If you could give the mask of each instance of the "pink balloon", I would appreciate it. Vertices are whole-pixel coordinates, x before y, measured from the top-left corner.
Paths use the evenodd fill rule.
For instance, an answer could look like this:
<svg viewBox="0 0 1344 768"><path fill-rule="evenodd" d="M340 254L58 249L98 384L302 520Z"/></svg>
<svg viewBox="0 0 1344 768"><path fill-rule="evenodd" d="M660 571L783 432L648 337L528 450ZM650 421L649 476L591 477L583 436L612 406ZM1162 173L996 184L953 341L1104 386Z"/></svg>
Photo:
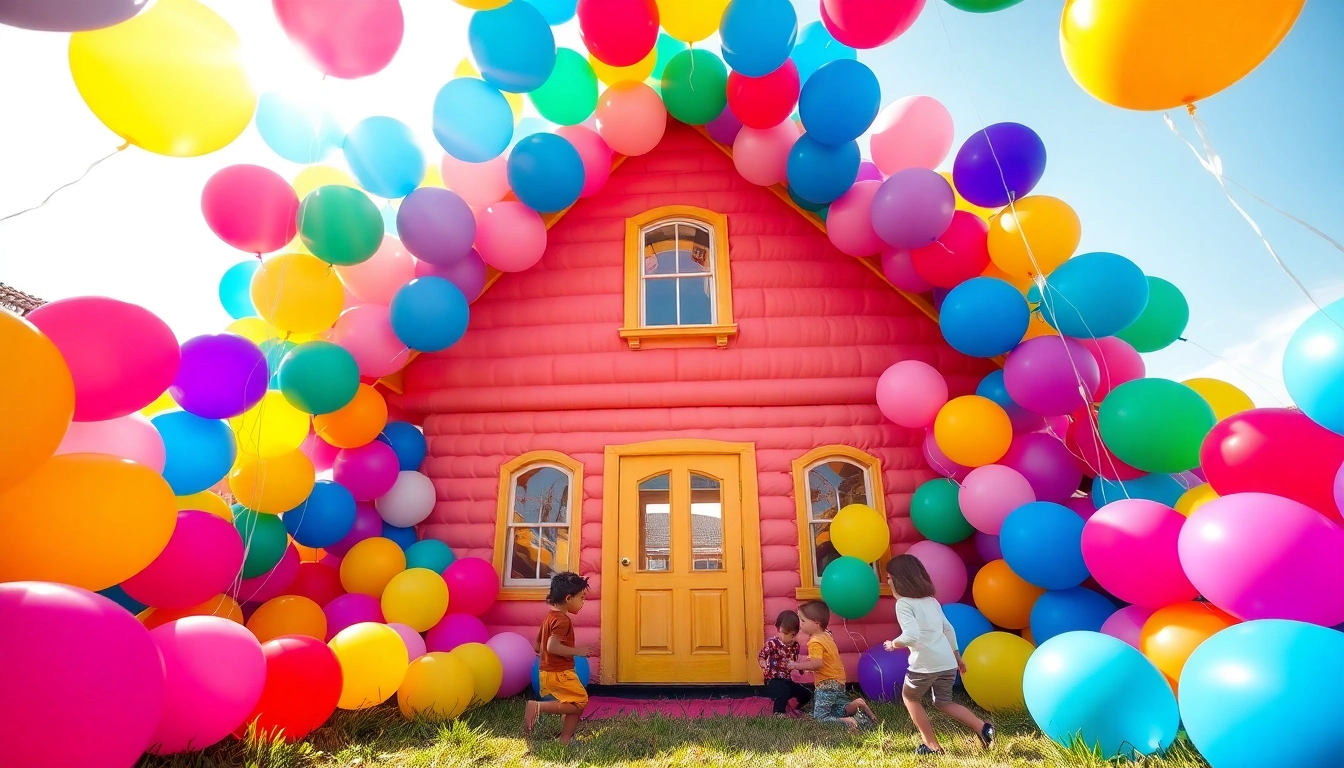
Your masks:
<svg viewBox="0 0 1344 768"><path fill-rule="evenodd" d="M202 189L201 210L208 226L222 241L239 250L260 255L281 249L297 235L297 215L300 203L292 186L277 173L261 166L243 164L226 167L215 173Z"/></svg>
<svg viewBox="0 0 1344 768"><path fill-rule="evenodd" d="M1011 512L1020 506L1037 501L1036 495L1029 481L1018 471L1006 466L992 464L973 469L966 475L958 492L958 500L963 516L976 530L998 537L1004 521Z"/></svg>
<svg viewBox="0 0 1344 768"><path fill-rule="evenodd" d="M880 252L885 246L872 227L871 216L872 200L882 182L872 180L857 182L846 193L831 203L827 218L827 234L832 244L843 253L858 257L868 256Z"/></svg>
<svg viewBox="0 0 1344 768"><path fill-rule="evenodd" d="M499 576L490 563L480 558L466 557L454 561L442 575L449 588L449 613L464 613L479 616L493 605L499 590Z"/></svg>
<svg viewBox="0 0 1344 768"><path fill-rule="evenodd" d="M1139 650L1141 632L1144 624L1156 609L1137 605L1129 605L1114 612L1101 626L1100 632L1117 638Z"/></svg>
<svg viewBox="0 0 1344 768"><path fill-rule="evenodd" d="M400 470L396 453L388 444L375 440L365 445L351 449L342 449L333 464L333 480L346 487L357 500L365 501L375 499L387 493L395 483Z"/></svg>
<svg viewBox="0 0 1344 768"><path fill-rule="evenodd" d="M399 623L389 623L388 626L396 631L407 648L409 662L413 661L428 652L424 638L410 626Z"/></svg>
<svg viewBox="0 0 1344 768"><path fill-rule="evenodd" d="M1177 511L1160 503L1142 499L1122 499L1106 505L1096 511L1086 523L1082 535L1082 553L1089 572L1103 589L1125 602L1154 609L1194 599L1199 593L1183 572L1177 545L1186 518Z"/></svg>
<svg viewBox="0 0 1344 768"><path fill-rule="evenodd" d="M155 628L150 635L162 655L165 674L165 693L163 713L151 741L150 753L163 755L207 748L229 735L251 714L261 695L266 680L266 664L259 640L242 625L223 617L209 616L190 616Z"/></svg>
<svg viewBox="0 0 1344 768"><path fill-rule="evenodd" d="M488 278L488 267L473 247L465 256L448 266L433 265L426 262L416 261L415 277L439 277L453 283L463 294L469 302L475 301L482 294Z"/></svg>
<svg viewBox="0 0 1344 768"><path fill-rule="evenodd" d="M910 28L923 8L925 0L822 0L820 10L823 25L837 41L854 48L865 49L877 48L890 42Z"/></svg>
<svg viewBox="0 0 1344 768"><path fill-rule="evenodd" d="M944 377L932 366L920 360L902 360L885 369L878 382L876 397L879 409L885 417L903 427L914 429L931 427L938 412L948 400L948 389Z"/></svg>
<svg viewBox="0 0 1344 768"><path fill-rule="evenodd" d="M139 602L156 608L175 609L191 607L225 591L237 578L243 565L245 550L241 536L232 524L208 512L190 510L178 512L175 528L164 550L144 569L124 582L122 586L126 593Z"/></svg>
<svg viewBox="0 0 1344 768"><path fill-rule="evenodd" d="M1035 500L1063 504L1078 490L1082 479L1082 470L1076 458L1060 440L1046 433L1036 432L1015 435L1007 453L999 460L999 464L1016 470L1031 484L1036 496Z"/></svg>
<svg viewBox="0 0 1344 768"><path fill-rule="evenodd" d="M613 152L628 156L642 155L654 149L662 139L667 124L667 113L660 96L648 84L627 82L607 88L602 94L596 108L597 132Z"/></svg>
<svg viewBox="0 0 1344 768"><path fill-rule="evenodd" d="M1146 367L1140 354L1128 343L1116 337L1105 337L1097 339L1082 338L1077 341L1090 352L1098 365L1100 376L1100 382L1093 398L1099 402L1115 387L1125 382L1145 377Z"/></svg>
<svg viewBox="0 0 1344 768"><path fill-rule="evenodd" d="M165 447L161 436L148 418L137 412L123 417L101 421L75 422L71 424L55 454L94 453L111 455L131 460L162 473L165 462Z"/></svg>
<svg viewBox="0 0 1344 768"><path fill-rule="evenodd" d="M874 122L871 138L872 159L883 174L890 175L906 168L936 169L946 158L953 142L954 130L951 114L940 102L930 96L914 95L900 98L882 110Z"/></svg>
<svg viewBox="0 0 1344 768"><path fill-rule="evenodd" d="M1259 493L1238 493L1217 498L1199 507L1185 523L1179 538L1180 563L1196 590L1214 605L1243 620L1284 619L1331 626L1344 622L1344 529L1306 505L1290 499Z"/></svg>
<svg viewBox="0 0 1344 768"><path fill-rule="evenodd" d="M611 171L612 151L597 132L583 125L561 126L554 132L569 141L579 153L584 169L584 184L579 197L589 197L601 189L607 181Z"/></svg>
<svg viewBox="0 0 1344 768"><path fill-rule="evenodd" d="M470 163L445 154L441 161L441 175L447 188L457 193L471 207L484 207L499 202L508 194L510 189L507 174L507 158L504 154L483 163Z"/></svg>
<svg viewBox="0 0 1344 768"><path fill-rule="evenodd" d="M404 32L404 20L399 0L343 0L338 10L333 8L328 0L272 0L274 12L289 39L325 74L344 79L355 79L379 72L389 64L401 44Z"/></svg>
<svg viewBox="0 0 1344 768"><path fill-rule="evenodd" d="M426 649L430 652L449 652L461 645L469 643L487 643L489 636L486 626L476 616L464 613L448 613L434 626L429 629L425 636ZM450 608L452 603L451 590L450 592Z"/></svg>
<svg viewBox="0 0 1344 768"><path fill-rule="evenodd" d="M1105 445L1100 436L1097 415L1084 408L1074 415L1066 432L1066 446L1081 462L1090 475L1112 480L1133 480L1148 474L1123 462Z"/></svg>
<svg viewBox="0 0 1344 768"><path fill-rule="evenodd" d="M948 546L934 541L920 541L910 546L906 553L919 559L929 574L935 586L935 597L940 603L945 604L958 601L966 591L968 580L966 564L958 554Z"/></svg>
<svg viewBox="0 0 1344 768"><path fill-rule="evenodd" d="M1332 488L1333 492L1333 496L1337 509L1344 510L1344 464L1340 468L1336 473Z"/></svg>
<svg viewBox="0 0 1344 768"><path fill-rule="evenodd" d="M738 173L748 182L761 186L770 186L784 182L787 177L787 165L790 151L800 135L800 128L792 120L786 119L773 128L764 129L742 128L733 142L733 162Z"/></svg>
<svg viewBox="0 0 1344 768"><path fill-rule="evenodd" d="M526 270L539 262L545 252L547 240L546 224L538 213L521 202L501 202L477 211L476 249L485 263L503 272L516 272Z"/></svg>
<svg viewBox="0 0 1344 768"><path fill-rule="evenodd" d="M960 481L970 472L970 468L958 464L947 457L937 445L933 429L927 429L922 447L923 455L929 467L942 476Z"/></svg>
<svg viewBox="0 0 1344 768"><path fill-rule="evenodd" d="M314 432L310 431L300 448L301 452L312 461L316 472L321 472L330 470L336 457L341 449L327 443Z"/></svg>
<svg viewBox="0 0 1344 768"><path fill-rule="evenodd" d="M933 285L925 280L914 268L911 250L888 248L882 251L881 257L883 274L897 289L916 294L928 292L933 289Z"/></svg>
<svg viewBox="0 0 1344 768"><path fill-rule="evenodd" d="M330 340L347 350L356 361L361 376L377 378L392 374L404 367L409 360L410 350L397 337L391 328L389 307L381 304L363 304L344 311L337 320L330 335Z"/></svg>
<svg viewBox="0 0 1344 768"><path fill-rule="evenodd" d="M301 558L292 540L288 545L279 562L269 571L256 577L242 580L229 589L229 594L240 602L250 602L263 603L278 596L290 594L289 590L298 575Z"/></svg>
<svg viewBox="0 0 1344 768"><path fill-rule="evenodd" d="M0 583L0 655L4 672L0 676L0 764L8 767L95 768L124 768L134 765L149 745L162 711L164 695L163 662L149 632L132 614L105 597L72 586L34 582Z"/></svg>
<svg viewBox="0 0 1344 768"><path fill-rule="evenodd" d="M1050 335L1026 340L1010 353L1004 367L1004 386L1013 401L1030 411L1046 416L1065 415L1089 405L1100 383L1100 372L1096 360L1081 343L1074 339ZM1086 391L1087 397L1080 393L1080 387Z"/></svg>
<svg viewBox="0 0 1344 768"><path fill-rule="evenodd" d="M359 264L348 266L337 266L336 270L343 284L359 301L388 306L398 289L415 277L415 260L396 237L385 234L382 244L371 258Z"/></svg>
<svg viewBox="0 0 1344 768"><path fill-rule="evenodd" d="M523 692L530 684L532 666L538 659L531 640L512 632L502 632L491 637L486 643L500 660L503 667L503 675L497 697L506 698Z"/></svg>
<svg viewBox="0 0 1344 768"><path fill-rule="evenodd" d="M180 349L172 329L154 314L138 306L106 297L88 296L53 301L31 312L26 318L54 343L63 356L72 376L76 394L74 421L103 421L131 414L150 404L172 384L180 363Z"/></svg>
<svg viewBox="0 0 1344 768"><path fill-rule="evenodd" d="M361 593L347 593L333 599L323 606L323 611L327 621L327 642L343 629L355 624L368 622L383 623L384 619L379 598Z"/></svg>

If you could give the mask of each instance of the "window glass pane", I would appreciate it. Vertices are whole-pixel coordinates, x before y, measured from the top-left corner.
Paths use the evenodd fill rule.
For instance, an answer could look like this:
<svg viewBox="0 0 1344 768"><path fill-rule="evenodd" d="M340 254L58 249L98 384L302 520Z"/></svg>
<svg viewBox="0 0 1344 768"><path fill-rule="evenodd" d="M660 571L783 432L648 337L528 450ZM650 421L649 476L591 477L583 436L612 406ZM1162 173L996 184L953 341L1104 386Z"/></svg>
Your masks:
<svg viewBox="0 0 1344 768"><path fill-rule="evenodd" d="M676 224L668 224L648 231L644 234L644 274L673 274L676 270Z"/></svg>
<svg viewBox="0 0 1344 768"><path fill-rule="evenodd" d="M812 537L811 538L814 556L814 581L819 585L822 574L829 563L835 560L840 556L830 541L829 522L811 524Z"/></svg>
<svg viewBox="0 0 1344 768"><path fill-rule="evenodd" d="M542 552L542 532L547 529L519 527L510 529L513 539L512 553L509 579L513 580L538 578L538 569L543 557Z"/></svg>
<svg viewBox="0 0 1344 768"><path fill-rule="evenodd" d="M866 488L865 472L863 468L845 460L837 459L819 464L809 470L807 479L811 518L815 520L832 519L840 509L851 504L869 504Z"/></svg>
<svg viewBox="0 0 1344 768"><path fill-rule="evenodd" d="M713 318L710 294L712 287L712 278L679 278L676 282L680 283L680 312L679 325L709 325L713 323Z"/></svg>
<svg viewBox="0 0 1344 768"><path fill-rule="evenodd" d="M644 326L677 326L677 279L644 279Z"/></svg>
<svg viewBox="0 0 1344 768"><path fill-rule="evenodd" d="M692 561L694 570L723 570L723 546L722 493L721 484L717 479L691 473Z"/></svg>
<svg viewBox="0 0 1344 768"><path fill-rule="evenodd" d="M669 571L669 559L671 548L670 503L670 476L666 473L641 482L639 486L639 545L638 568L645 571Z"/></svg>
<svg viewBox="0 0 1344 768"><path fill-rule="evenodd" d="M561 527L540 528L541 540L541 556L538 570L539 578L549 579L557 573L567 569L569 561L569 529Z"/></svg>
<svg viewBox="0 0 1344 768"><path fill-rule="evenodd" d="M570 479L568 473L549 465L530 468L516 476L515 480L512 524L516 525L532 523L567 523L569 518L568 511Z"/></svg>

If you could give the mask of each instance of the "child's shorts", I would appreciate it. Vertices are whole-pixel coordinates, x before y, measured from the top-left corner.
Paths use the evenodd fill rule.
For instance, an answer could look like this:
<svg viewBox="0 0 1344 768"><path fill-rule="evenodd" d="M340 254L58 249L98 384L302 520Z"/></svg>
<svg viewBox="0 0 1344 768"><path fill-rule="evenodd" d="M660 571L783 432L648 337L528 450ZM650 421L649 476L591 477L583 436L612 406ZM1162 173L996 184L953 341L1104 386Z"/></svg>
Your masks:
<svg viewBox="0 0 1344 768"><path fill-rule="evenodd" d="M936 672L907 672L902 689L902 696L906 701L919 702L927 692L932 691L934 704L951 703L954 683L957 675L957 670L954 669Z"/></svg>
<svg viewBox="0 0 1344 768"><path fill-rule="evenodd" d="M845 710L851 700L843 684L835 680L824 680L816 684L813 708L813 718L820 722L835 722L847 717L853 717L860 726L866 727L874 724L861 712L856 712L853 716L846 715Z"/></svg>
<svg viewBox="0 0 1344 768"><path fill-rule="evenodd" d="M556 672L540 671L539 675L541 689L539 693L543 698L550 696L563 703L576 704L581 708L586 708L588 701L588 694L573 670L564 670Z"/></svg>

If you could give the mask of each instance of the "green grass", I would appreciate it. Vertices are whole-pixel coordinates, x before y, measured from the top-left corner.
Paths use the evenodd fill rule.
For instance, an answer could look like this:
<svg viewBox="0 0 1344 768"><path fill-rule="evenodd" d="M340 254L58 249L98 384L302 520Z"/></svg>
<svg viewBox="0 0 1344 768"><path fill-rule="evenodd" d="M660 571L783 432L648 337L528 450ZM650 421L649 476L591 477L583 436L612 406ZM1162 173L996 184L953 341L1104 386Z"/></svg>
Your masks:
<svg viewBox="0 0 1344 768"><path fill-rule="evenodd" d="M456 768L462 766L635 766L641 768L689 768L707 765L741 768L953 766L957 768L987 768L991 766L1109 766L1121 764L1154 768L1208 768L1187 741L1179 740L1166 756L1136 762L1104 761L1080 748L1066 750L1040 734L1026 714L995 717L1000 733L992 749L982 750L971 734L937 713L932 718L948 755L941 758L915 758L912 752L919 740L903 708L889 705L875 706L883 725L855 737L842 727L801 720L719 717L693 720L620 718L582 723L574 744L567 748L557 742L559 718L543 715L532 740L521 734L522 700L514 699L486 705L448 724L405 721L394 705L360 712L338 712L326 726L298 744L242 742L229 739L204 753L142 760L138 768Z"/></svg>

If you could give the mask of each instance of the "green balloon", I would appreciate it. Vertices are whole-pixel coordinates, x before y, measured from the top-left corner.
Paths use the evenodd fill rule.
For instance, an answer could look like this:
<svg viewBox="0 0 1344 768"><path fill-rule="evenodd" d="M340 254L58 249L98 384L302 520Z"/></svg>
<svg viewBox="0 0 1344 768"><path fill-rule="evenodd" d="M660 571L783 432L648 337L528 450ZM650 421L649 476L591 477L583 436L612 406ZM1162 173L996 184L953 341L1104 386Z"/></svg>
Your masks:
<svg viewBox="0 0 1344 768"><path fill-rule="evenodd" d="M1018 4L1023 0L945 0L949 5L960 10L975 13L990 13L1002 10Z"/></svg>
<svg viewBox="0 0 1344 768"><path fill-rule="evenodd" d="M562 48L557 51L556 61L550 76L541 86L530 93L529 97L540 115L551 122L561 125L576 125L588 118L595 110L598 98L598 81L590 64L584 56L571 49Z"/></svg>
<svg viewBox="0 0 1344 768"><path fill-rule="evenodd" d="M867 615L876 606L879 596L879 582L872 566L854 557L842 556L830 562L823 571L820 588L822 599L834 613L848 619L857 619Z"/></svg>
<svg viewBox="0 0 1344 768"><path fill-rule="evenodd" d="M1149 276L1147 280L1149 285L1149 299L1144 311L1136 321L1115 336L1128 343L1138 352L1145 353L1157 351L1168 346L1180 338L1189 320L1189 306L1181 291L1173 284L1163 279Z"/></svg>
<svg viewBox="0 0 1344 768"><path fill-rule="evenodd" d="M1144 472L1170 474L1190 470L1199 465L1200 451L1204 439L1217 421L1213 410L1199 394L1186 385L1165 379L1143 378L1123 383L1106 396L1099 409L1099 427L1102 440L1118 459Z"/></svg>
<svg viewBox="0 0 1344 768"><path fill-rule="evenodd" d="M927 539L949 545L962 541L973 535L974 529L966 520L960 510L958 496L959 490L955 482L946 478L938 478L926 482L917 489L911 500L911 520L917 530Z"/></svg>
<svg viewBox="0 0 1344 768"><path fill-rule="evenodd" d="M353 356L341 346L327 341L312 341L297 346L282 357L276 377L279 389L288 401L298 410L314 415L321 415L339 410L354 398L359 386L359 370Z"/></svg>
<svg viewBox="0 0 1344 768"><path fill-rule="evenodd" d="M708 50L694 49L676 54L668 63L661 77L661 90L664 103L670 115L681 122L692 125L703 125L715 119L726 106L727 69L722 60Z"/></svg>
<svg viewBox="0 0 1344 768"><path fill-rule="evenodd" d="M672 37L664 32L660 32L655 48L656 53L655 64L650 77L656 80L660 80L669 61L677 54L688 49L688 44Z"/></svg>
<svg viewBox="0 0 1344 768"><path fill-rule="evenodd" d="M379 209L363 191L342 185L327 185L312 191L301 203L297 219L300 238L311 253L324 261L337 266L348 266L361 263L371 258L381 245L384 233L384 222Z"/></svg>
<svg viewBox="0 0 1344 768"><path fill-rule="evenodd" d="M259 513L236 503L232 507L235 527L242 539L246 553L242 571L242 578L253 578L263 575L275 567L281 560L288 546L288 533L282 520L278 515Z"/></svg>

